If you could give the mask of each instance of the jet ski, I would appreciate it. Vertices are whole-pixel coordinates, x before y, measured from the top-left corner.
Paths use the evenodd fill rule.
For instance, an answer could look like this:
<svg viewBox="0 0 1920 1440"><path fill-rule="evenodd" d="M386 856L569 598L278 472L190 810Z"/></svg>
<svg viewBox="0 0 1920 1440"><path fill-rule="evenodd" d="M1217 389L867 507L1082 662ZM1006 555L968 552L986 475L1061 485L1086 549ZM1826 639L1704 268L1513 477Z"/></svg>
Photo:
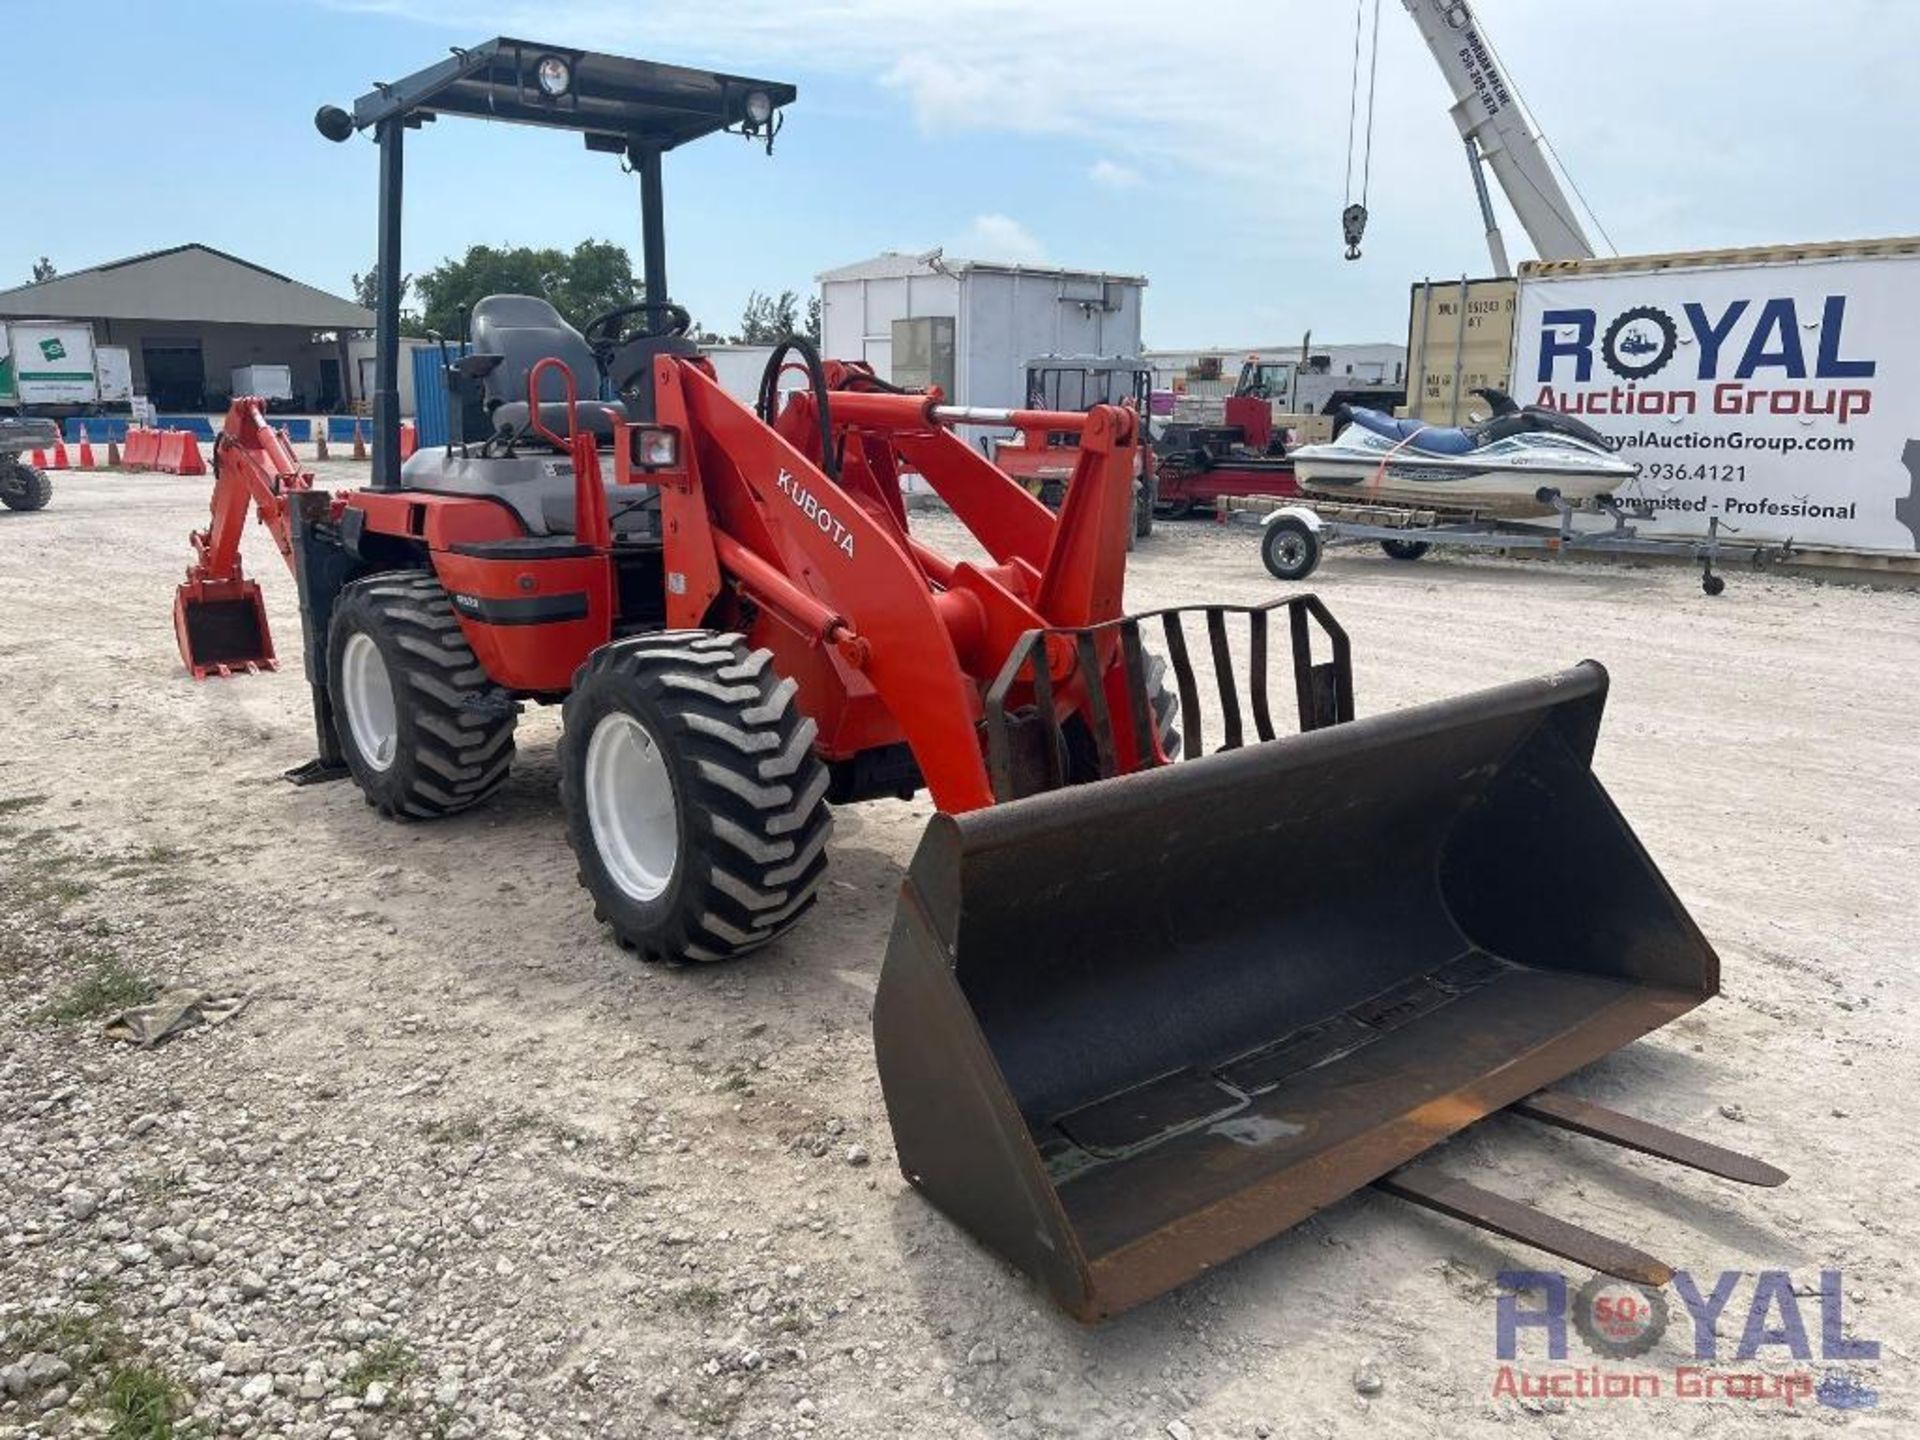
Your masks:
<svg viewBox="0 0 1920 1440"><path fill-rule="evenodd" d="M1438 426L1357 406L1341 408L1332 442L1300 447L1289 453L1300 489L1321 497L1464 511L1505 519L1556 514L1555 494L1573 506L1610 492L1639 475L1639 466L1615 457L1598 431L1572 416L1542 406L1521 407L1500 390L1476 389L1494 412L1486 419L1467 426Z"/></svg>

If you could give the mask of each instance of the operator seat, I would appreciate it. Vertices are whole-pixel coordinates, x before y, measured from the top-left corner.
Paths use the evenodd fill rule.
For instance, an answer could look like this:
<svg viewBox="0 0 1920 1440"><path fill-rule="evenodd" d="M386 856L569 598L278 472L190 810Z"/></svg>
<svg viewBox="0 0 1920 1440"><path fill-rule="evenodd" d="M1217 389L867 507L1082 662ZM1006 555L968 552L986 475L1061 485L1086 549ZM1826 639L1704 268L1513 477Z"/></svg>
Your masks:
<svg viewBox="0 0 1920 1440"><path fill-rule="evenodd" d="M491 432L526 430L523 441L534 441L538 436L529 429L528 378L538 361L551 357L562 361L572 373L577 400L576 424L599 440L611 440L613 416L626 417L621 402L599 400L601 371L595 355L583 337L542 297L502 293L484 298L475 305L471 317L472 350L475 355L498 355L502 359L482 380L483 405ZM569 432L564 380L550 369L541 376L540 419L548 431L564 436Z"/></svg>

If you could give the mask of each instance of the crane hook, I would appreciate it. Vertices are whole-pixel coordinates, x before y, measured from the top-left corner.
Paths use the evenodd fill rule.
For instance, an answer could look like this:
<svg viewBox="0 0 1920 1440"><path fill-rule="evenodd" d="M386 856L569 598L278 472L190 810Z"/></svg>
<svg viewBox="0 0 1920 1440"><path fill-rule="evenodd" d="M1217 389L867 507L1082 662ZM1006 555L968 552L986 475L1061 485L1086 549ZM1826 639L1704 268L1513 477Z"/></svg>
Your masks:
<svg viewBox="0 0 1920 1440"><path fill-rule="evenodd" d="M1348 205L1343 211L1341 218L1345 241L1347 246L1345 258L1350 261L1361 258L1360 244L1368 217L1368 211L1364 205L1356 203Z"/></svg>

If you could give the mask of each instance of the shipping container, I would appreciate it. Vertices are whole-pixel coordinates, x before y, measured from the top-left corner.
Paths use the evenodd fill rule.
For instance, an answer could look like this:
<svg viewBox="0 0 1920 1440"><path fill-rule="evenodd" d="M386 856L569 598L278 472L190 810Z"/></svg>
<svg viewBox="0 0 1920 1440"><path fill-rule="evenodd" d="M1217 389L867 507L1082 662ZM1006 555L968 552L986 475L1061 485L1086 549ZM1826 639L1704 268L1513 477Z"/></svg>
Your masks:
<svg viewBox="0 0 1920 1440"><path fill-rule="evenodd" d="M1408 332L1409 376L1405 413L1435 425L1458 425L1487 412L1486 403L1471 394L1477 388L1509 390L1517 283L1509 277L1473 279L1447 281L1422 280L1411 287Z"/></svg>

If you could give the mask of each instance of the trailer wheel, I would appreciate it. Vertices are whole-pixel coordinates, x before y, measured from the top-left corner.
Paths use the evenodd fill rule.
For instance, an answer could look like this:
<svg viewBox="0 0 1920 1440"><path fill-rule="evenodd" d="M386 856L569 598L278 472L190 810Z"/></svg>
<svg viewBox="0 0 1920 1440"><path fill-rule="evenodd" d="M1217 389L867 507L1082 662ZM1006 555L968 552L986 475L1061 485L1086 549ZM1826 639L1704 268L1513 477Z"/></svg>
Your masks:
<svg viewBox="0 0 1920 1440"><path fill-rule="evenodd" d="M1138 484L1136 492L1134 524L1134 536L1138 539L1146 539L1152 535L1156 505L1155 501L1156 487L1150 481L1143 481Z"/></svg>
<svg viewBox="0 0 1920 1440"><path fill-rule="evenodd" d="M1726 583L1723 577L1708 571L1702 575L1701 583L1703 591L1708 597L1716 597L1723 593L1726 587Z"/></svg>
<svg viewBox="0 0 1920 1440"><path fill-rule="evenodd" d="M1322 547L1318 536L1306 522L1296 516L1283 515L1267 523L1261 543L1262 558L1266 567L1275 578L1287 581L1299 581L1311 575L1319 563Z"/></svg>
<svg viewBox="0 0 1920 1440"><path fill-rule="evenodd" d="M741 636L697 630L664 632L605 645L584 664L564 705L560 789L580 879L618 943L649 960L724 961L764 945L792 927L813 902L827 865L829 770L812 752L817 727L795 704L797 684L774 673L770 651L749 648Z"/></svg>
<svg viewBox="0 0 1920 1440"><path fill-rule="evenodd" d="M1431 546L1430 542L1395 539L1382 539L1379 543L1382 550L1389 558L1400 561L1417 561L1430 551Z"/></svg>
<svg viewBox="0 0 1920 1440"><path fill-rule="evenodd" d="M0 471L0 502L10 509L18 511L36 511L44 508L50 501L52 493L51 481L44 471L28 464L16 462Z"/></svg>
<svg viewBox="0 0 1920 1440"><path fill-rule="evenodd" d="M1153 510L1156 517L1165 520L1179 520L1189 518L1196 507L1196 501L1190 497L1181 496L1171 499L1156 499Z"/></svg>
<svg viewBox="0 0 1920 1440"><path fill-rule="evenodd" d="M335 727L348 767L368 803L391 818L430 819L462 811L490 796L506 779L514 754L515 712L510 698L491 682L470 648L442 585L430 574L407 571L376 575L345 586L336 602L328 636L328 684L334 706Z"/></svg>

